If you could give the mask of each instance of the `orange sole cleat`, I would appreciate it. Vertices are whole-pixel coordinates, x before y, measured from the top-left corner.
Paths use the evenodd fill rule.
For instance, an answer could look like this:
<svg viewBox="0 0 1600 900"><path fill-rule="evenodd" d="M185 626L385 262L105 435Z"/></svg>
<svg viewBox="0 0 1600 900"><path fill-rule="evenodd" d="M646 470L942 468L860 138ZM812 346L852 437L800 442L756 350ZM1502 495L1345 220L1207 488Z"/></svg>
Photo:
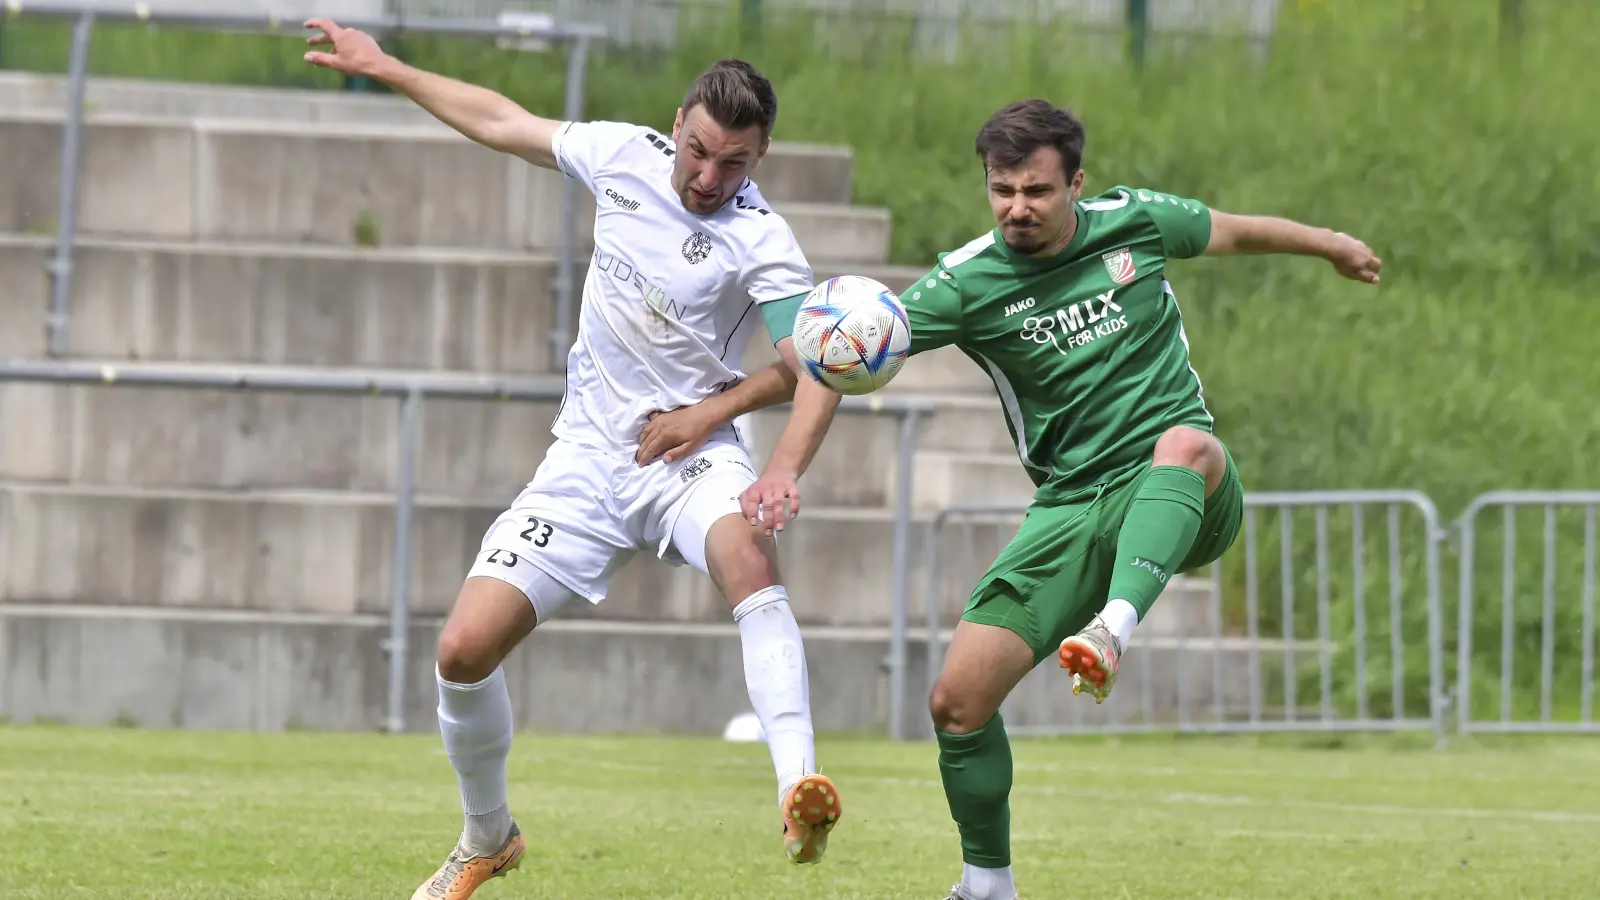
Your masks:
<svg viewBox="0 0 1600 900"><path fill-rule="evenodd" d="M1114 649L1100 647L1080 635L1065 639L1060 646L1059 655L1061 668L1071 672L1074 678L1073 694L1088 692L1095 698L1097 704L1102 703L1110 694L1115 682L1118 656Z"/></svg>
<svg viewBox="0 0 1600 900"><path fill-rule="evenodd" d="M830 832L843 814L838 790L830 779L820 774L812 774L804 777L793 786L784 799L782 810L784 821L784 849L790 861L797 864L809 864L819 862L826 849Z"/></svg>

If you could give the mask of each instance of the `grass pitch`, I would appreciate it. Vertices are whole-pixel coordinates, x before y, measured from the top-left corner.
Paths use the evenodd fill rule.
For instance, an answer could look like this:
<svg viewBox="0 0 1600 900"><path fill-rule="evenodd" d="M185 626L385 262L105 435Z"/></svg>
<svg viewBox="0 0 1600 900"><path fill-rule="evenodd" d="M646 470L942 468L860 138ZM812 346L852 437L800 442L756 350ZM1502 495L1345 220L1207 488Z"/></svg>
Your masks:
<svg viewBox="0 0 1600 900"><path fill-rule="evenodd" d="M1398 739L1192 738L1015 740L1014 861L1023 898L1311 898L1320 897L1557 898L1600 897L1600 738L1461 742L1439 751ZM406 898L443 858L460 830L454 779L436 736L194 733L14 726L0 728L0 892L11 900ZM943 898L960 871L957 837L944 805L933 746L851 738L820 739L819 756L841 788L846 813L822 866L797 868L782 861L771 767L763 747L687 738L578 738L520 734L509 764L512 807L530 840L522 870L479 891L482 900L606 898Z"/></svg>

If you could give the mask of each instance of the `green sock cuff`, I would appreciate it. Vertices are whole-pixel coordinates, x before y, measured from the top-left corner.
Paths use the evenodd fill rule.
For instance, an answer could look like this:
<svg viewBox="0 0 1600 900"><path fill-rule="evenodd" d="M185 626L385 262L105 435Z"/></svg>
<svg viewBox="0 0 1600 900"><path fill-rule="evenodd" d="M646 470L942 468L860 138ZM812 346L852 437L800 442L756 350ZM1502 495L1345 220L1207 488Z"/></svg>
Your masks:
<svg viewBox="0 0 1600 900"><path fill-rule="evenodd" d="M958 734L936 730L936 740L942 750L959 751L976 746L981 746L997 734L1003 735L1004 726L1000 713L996 712L990 720L978 729L964 734Z"/></svg>
<svg viewBox="0 0 1600 900"><path fill-rule="evenodd" d="M1157 466L1152 468L1141 487L1135 499L1163 500L1180 504L1199 514L1204 515L1205 495L1205 478L1200 472L1181 466Z"/></svg>

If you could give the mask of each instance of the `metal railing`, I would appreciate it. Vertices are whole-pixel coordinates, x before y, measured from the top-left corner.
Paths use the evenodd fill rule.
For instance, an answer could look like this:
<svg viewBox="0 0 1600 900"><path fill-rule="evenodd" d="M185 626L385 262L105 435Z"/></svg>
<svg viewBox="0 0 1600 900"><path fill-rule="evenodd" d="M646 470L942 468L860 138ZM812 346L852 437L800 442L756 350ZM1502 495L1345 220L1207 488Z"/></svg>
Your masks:
<svg viewBox="0 0 1600 900"><path fill-rule="evenodd" d="M514 401L552 401L561 399L565 390L547 380L476 378L448 375L371 375L358 372L342 375L256 367L187 367L153 364L117 365L88 362L14 360L0 364L0 382L38 382L115 387L147 387L395 397L400 402L396 447L394 560L390 602L389 636L383 648L388 657L386 726L392 733L403 730L410 609L416 462L420 413L425 398L445 398ZM934 412L933 406L922 401L875 395L844 398L838 410L845 414L890 415L900 420L897 442L897 487L892 557L895 596L903 599L909 592L909 577L916 433L921 418Z"/></svg>
<svg viewBox="0 0 1600 900"><path fill-rule="evenodd" d="M305 35L301 19L287 20L264 14L246 14L196 9L153 11L143 2L90 3L79 0L5 0L0 15L68 19L74 22L69 68L69 86L61 159L55 253L47 265L51 282L51 303L47 321L49 355L64 357L68 343L72 276L78 217L78 200L88 61L94 26L99 22L158 24L301 36ZM592 43L606 38L604 29L593 24L502 25L494 21L390 17L345 20L340 23L380 37L400 32L467 37L535 38L572 45L567 60L563 119L581 120L588 53ZM556 325L551 337L554 360L562 359L572 340L576 306L575 256L578 244L578 185L572 177L563 177L561 238L554 287L556 299Z"/></svg>
<svg viewBox="0 0 1600 900"><path fill-rule="evenodd" d="M1446 537L1433 501L1412 490L1246 494L1243 529L1232 549L1202 575L1175 578L1133 635L1113 696L1101 707L1072 695L1056 663L1049 659L1022 681L1002 709L1016 734L1080 732L1380 731L1423 728L1443 737L1445 675L1439 551ZM942 623L964 605L966 593L1021 520L1017 506L963 506L944 509L926 525L922 539L925 685L931 691L949 634ZM1271 604L1265 575L1276 575L1278 601ZM1275 530L1260 527L1265 516L1277 518ZM1303 667L1306 656L1315 658L1314 676ZM1387 597L1382 609L1370 609L1379 596ZM1310 518L1309 535L1295 523ZM1381 512L1377 529L1368 520Z"/></svg>
<svg viewBox="0 0 1600 900"><path fill-rule="evenodd" d="M1262 42L1275 31L1281 0L1188 0L1182 3L1150 3L1145 0L1031 0L1025 3L990 0L390 0L401 13L464 18L490 19L506 10L540 11L560 20L574 16L604 24L616 44L627 47L671 49L681 38L737 17L745 27L759 27L761 22L808 20L804 38L820 49L844 36L901 34L913 37L908 50L953 60L957 50L984 46L984 39L1004 39L1009 28L1071 24L1073 31L1108 36L1135 22L1157 30L1194 34L1240 32Z"/></svg>
<svg viewBox="0 0 1600 900"><path fill-rule="evenodd" d="M1457 653L1457 728L1459 732L1600 731L1600 723L1594 719L1597 556L1596 512L1600 505L1600 492L1494 492L1476 498L1458 520L1459 590ZM1495 603L1488 584L1478 583L1477 549L1481 532L1495 526L1492 516L1482 525L1483 512L1500 509L1499 641L1493 643L1477 626L1491 624ZM1522 565L1519 552L1528 533L1518 530L1519 513L1526 508L1541 511L1536 591L1528 588L1535 567ZM1525 650L1537 638L1536 718L1531 718L1534 692L1526 680L1515 677L1519 647ZM1498 703L1496 718L1473 718L1478 701ZM1474 652L1479 645L1498 650L1498 660ZM1488 679L1473 680L1475 671L1496 677L1491 694ZM1537 597L1537 615L1529 610ZM1563 598L1576 600L1576 604L1558 602ZM1574 654L1577 672L1571 671Z"/></svg>

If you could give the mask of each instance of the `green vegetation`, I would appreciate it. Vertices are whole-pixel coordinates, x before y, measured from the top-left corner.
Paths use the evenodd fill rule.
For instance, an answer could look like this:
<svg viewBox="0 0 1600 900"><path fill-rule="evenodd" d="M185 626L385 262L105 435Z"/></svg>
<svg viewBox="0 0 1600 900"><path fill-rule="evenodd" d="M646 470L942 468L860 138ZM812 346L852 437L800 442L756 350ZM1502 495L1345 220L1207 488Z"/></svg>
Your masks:
<svg viewBox="0 0 1600 900"><path fill-rule="evenodd" d="M783 99L780 139L852 144L857 154L855 200L894 211L894 261L922 265L988 227L988 218L970 139L983 118L1006 101L1035 94L1075 107L1087 121L1089 189L1129 183L1184 194L1228 210L1281 214L1349 231L1368 241L1386 261L1383 284L1375 290L1344 281L1319 262L1276 258L1176 263L1173 276L1209 401L1251 489L1414 488L1433 496L1448 521L1476 494L1499 489L1596 489L1600 427L1594 347L1599 333L1600 123L1591 99L1600 93L1600 7L1574 3L1521 3L1520 37L1504 35L1499 0L1300 0L1285 4L1270 44L1233 36L1155 41L1142 72L1123 61L1121 36L1050 26L968 32L957 59L902 21L814 19L767 9L760 41L743 40L735 16L680 21L678 47L668 54L597 53L590 68L587 115L668 125L684 84L711 59L739 51L773 76ZM334 85L337 80L304 67L294 39L103 27L95 35L94 72L236 83ZM496 87L543 114L560 113L562 56L486 52L483 42L405 37L390 46L421 65ZM1577 663L1581 525L1564 516L1555 578L1563 623L1554 636L1557 673L1572 687ZM1541 642L1538 525L1528 524L1517 574L1518 684L1534 679ZM20 20L7 25L0 52L7 65L61 70L65 66L66 28ZM1480 538L1477 647L1498 654L1500 621L1497 515ZM1334 635L1354 621L1348 518L1330 524ZM1296 523L1298 635L1316 634L1310 516ZM1409 518L1405 628L1411 641L1422 634L1420 530ZM1367 597L1387 602L1377 515L1368 524ZM1230 620L1241 622L1244 553L1234 552L1225 570ZM1442 559L1447 647L1455 642L1456 559ZM1276 573L1262 569L1263 630L1278 629ZM1416 656L1406 665L1412 703L1425 672ZM1345 647L1337 682L1347 690L1351 672ZM1386 611L1375 605L1368 622L1386 628ZM1260 548L1264 562L1278 558L1270 541Z"/></svg>

